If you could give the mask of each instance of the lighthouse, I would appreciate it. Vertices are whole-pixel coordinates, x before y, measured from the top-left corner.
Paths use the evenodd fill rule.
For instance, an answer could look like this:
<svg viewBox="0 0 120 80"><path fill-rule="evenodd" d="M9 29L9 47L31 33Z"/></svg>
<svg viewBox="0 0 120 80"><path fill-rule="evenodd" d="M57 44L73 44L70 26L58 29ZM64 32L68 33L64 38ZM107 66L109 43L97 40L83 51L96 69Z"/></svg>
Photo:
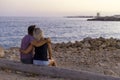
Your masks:
<svg viewBox="0 0 120 80"><path fill-rule="evenodd" d="M98 12L96 17L99 18L100 17L100 13Z"/></svg>

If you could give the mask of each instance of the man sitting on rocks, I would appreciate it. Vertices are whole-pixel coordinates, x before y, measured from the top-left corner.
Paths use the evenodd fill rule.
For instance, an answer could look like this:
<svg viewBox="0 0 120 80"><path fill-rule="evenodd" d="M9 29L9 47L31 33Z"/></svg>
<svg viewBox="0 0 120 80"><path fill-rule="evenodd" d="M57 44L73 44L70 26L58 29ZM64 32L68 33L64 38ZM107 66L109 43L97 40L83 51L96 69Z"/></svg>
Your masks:
<svg viewBox="0 0 120 80"><path fill-rule="evenodd" d="M33 34L34 28L35 30L36 25L32 25L28 27L28 35L25 35L22 40L21 43L21 48L20 49L24 50L28 48L28 47L34 39ZM32 51L26 54L21 52L20 53L20 58L22 63L29 64L33 64L33 49ZM38 44L35 44L41 46L46 43L50 41L51 40L47 39L42 41Z"/></svg>

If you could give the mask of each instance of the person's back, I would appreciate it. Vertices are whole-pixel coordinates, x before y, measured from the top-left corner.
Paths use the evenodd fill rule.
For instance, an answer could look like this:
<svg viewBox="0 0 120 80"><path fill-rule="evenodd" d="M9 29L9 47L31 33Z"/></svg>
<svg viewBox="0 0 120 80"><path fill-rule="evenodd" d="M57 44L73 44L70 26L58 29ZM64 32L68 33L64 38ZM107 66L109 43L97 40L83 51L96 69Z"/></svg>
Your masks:
<svg viewBox="0 0 120 80"><path fill-rule="evenodd" d="M41 60L48 61L47 54L49 53L47 51L48 47L47 43L43 45L38 47L35 47L35 51L34 60Z"/></svg>
<svg viewBox="0 0 120 80"><path fill-rule="evenodd" d="M35 25L32 25L28 27L28 35L25 35L22 40L21 43L21 49L24 50L28 48L28 47L34 39L33 34L33 30L34 32ZM31 52L27 54L21 53L20 52L21 61L22 63L31 64L33 63L33 51L31 51Z"/></svg>
<svg viewBox="0 0 120 80"><path fill-rule="evenodd" d="M29 35L27 35L23 37L21 44L21 49L25 50L26 49L27 49L30 44L34 39L33 36ZM24 63L28 63L32 64L33 60L32 62L33 56L33 51L31 51L31 52L27 54L21 53L20 57L21 55L21 61Z"/></svg>
<svg viewBox="0 0 120 80"><path fill-rule="evenodd" d="M35 53L34 57L33 64L38 65L48 66L49 65L56 66L56 64L54 60L52 58L52 48L50 43L48 43L44 44L45 45L35 47ZM35 28L34 32L32 33L34 33L34 37L37 43L38 42L39 42L46 39L47 38L44 38L42 30L39 28Z"/></svg>

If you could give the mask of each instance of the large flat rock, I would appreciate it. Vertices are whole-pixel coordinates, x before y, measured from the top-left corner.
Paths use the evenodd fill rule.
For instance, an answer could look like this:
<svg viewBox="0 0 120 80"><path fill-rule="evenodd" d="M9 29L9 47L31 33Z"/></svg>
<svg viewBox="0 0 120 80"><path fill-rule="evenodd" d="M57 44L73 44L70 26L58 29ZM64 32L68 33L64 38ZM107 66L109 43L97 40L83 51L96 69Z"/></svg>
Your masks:
<svg viewBox="0 0 120 80"><path fill-rule="evenodd" d="M3 59L0 59L0 68L10 69L11 70L15 70L23 72L31 73L35 74L48 76L55 77L64 78L68 78L74 80L120 80L120 78L117 77L107 76L99 74L87 72L81 71L77 71L65 69L54 67L43 66L39 66L27 64L23 64L19 62L11 61Z"/></svg>

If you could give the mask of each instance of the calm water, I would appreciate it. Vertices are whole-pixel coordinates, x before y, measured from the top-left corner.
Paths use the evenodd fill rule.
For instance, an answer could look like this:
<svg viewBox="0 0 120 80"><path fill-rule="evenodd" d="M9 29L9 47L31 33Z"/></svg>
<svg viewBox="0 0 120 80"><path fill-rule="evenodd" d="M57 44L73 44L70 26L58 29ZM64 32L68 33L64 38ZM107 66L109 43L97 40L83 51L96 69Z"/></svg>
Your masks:
<svg viewBox="0 0 120 80"><path fill-rule="evenodd" d="M6 48L13 47L20 47L21 40L23 36L27 34L27 29L29 25L34 24L36 25L44 31L45 38L46 37L50 37L52 38L52 42L56 43L59 42L66 42L71 41L73 42L77 40L78 41L79 41L86 37L90 37L95 38L100 37L109 38L111 37L120 39L120 22L108 21L86 21L86 19L74 18L49 18L31 17L0 17L0 45L1 45Z"/></svg>

